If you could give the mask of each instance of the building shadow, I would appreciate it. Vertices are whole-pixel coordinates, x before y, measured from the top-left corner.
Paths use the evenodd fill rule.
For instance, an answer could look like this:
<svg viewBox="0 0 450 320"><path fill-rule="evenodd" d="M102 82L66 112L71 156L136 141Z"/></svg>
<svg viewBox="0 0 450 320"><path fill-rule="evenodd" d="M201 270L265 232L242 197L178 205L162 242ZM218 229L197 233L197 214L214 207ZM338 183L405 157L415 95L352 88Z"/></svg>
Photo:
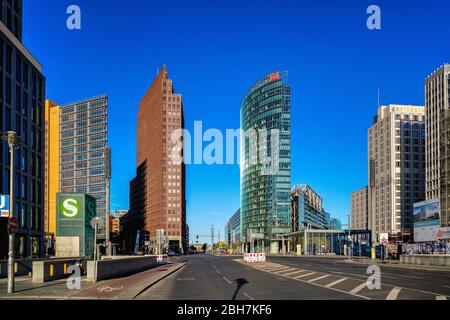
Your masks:
<svg viewBox="0 0 450 320"><path fill-rule="evenodd" d="M236 300L237 296L239 292L242 288L245 285L249 283L246 279L240 278L236 279L233 281L236 283L236 287L235 291L231 300Z"/></svg>

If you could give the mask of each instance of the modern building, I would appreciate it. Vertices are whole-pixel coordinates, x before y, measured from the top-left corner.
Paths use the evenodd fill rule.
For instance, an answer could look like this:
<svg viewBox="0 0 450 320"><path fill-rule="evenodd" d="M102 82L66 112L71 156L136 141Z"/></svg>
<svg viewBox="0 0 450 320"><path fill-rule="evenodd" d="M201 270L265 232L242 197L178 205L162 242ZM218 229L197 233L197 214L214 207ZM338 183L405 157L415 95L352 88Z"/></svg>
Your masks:
<svg viewBox="0 0 450 320"><path fill-rule="evenodd" d="M41 256L44 251L44 157L44 121L45 85L46 81L42 73L42 66L22 44L22 0L0 0L0 134L10 131L15 131L20 137L22 141L21 146L15 152L16 165L14 169L14 212L19 221L19 230L16 234L15 249L17 257ZM9 179L11 169L8 146L6 142L2 140L0 150L0 194L9 194L10 190ZM7 219L0 219L0 259L6 257L8 245Z"/></svg>
<svg viewBox="0 0 450 320"><path fill-rule="evenodd" d="M309 186L304 184L302 185L294 186L291 192L290 198L291 204L291 232L295 232L307 229L329 229L331 225L331 216L327 214L323 207L323 199Z"/></svg>
<svg viewBox="0 0 450 320"><path fill-rule="evenodd" d="M236 245L240 250L241 240L241 235L240 230L241 226L240 209L236 211L236 212L228 221L225 227L225 243L226 243L231 246Z"/></svg>
<svg viewBox="0 0 450 320"><path fill-rule="evenodd" d="M368 230L369 226L369 218L368 195L368 186L356 191L351 194L351 229Z"/></svg>
<svg viewBox="0 0 450 320"><path fill-rule="evenodd" d="M244 133L244 137L241 137L241 174L240 178L241 186L241 239L246 245L246 251L255 246L255 250L275 252L280 252L281 242L278 235L290 232L290 192L291 184L290 161L290 100L291 92L290 87L287 83L287 72L273 72L258 81L246 94L241 105L241 129Z"/></svg>
<svg viewBox="0 0 450 320"><path fill-rule="evenodd" d="M110 214L111 219L110 228L110 233L112 233L119 234L121 231L120 223L120 219L128 213L128 210L116 210L115 214L111 215Z"/></svg>
<svg viewBox="0 0 450 320"><path fill-rule="evenodd" d="M336 218L331 218L331 230L342 230L342 223L340 219Z"/></svg>
<svg viewBox="0 0 450 320"><path fill-rule="evenodd" d="M400 234L412 235L413 227L413 206L415 202L424 201L425 195L425 108L420 106L402 105L389 105L380 107L372 125L368 131L368 178L369 228L372 232L372 239L379 242L381 233Z"/></svg>
<svg viewBox="0 0 450 320"><path fill-rule="evenodd" d="M124 240L132 248L135 244L137 232L150 234L150 252L158 252L157 230L162 230L169 241L168 250L174 252L187 253L189 245L188 232L186 222L185 167L184 163L172 158L172 151L177 147L179 140L173 143L172 136L184 128L184 120L182 96L174 91L173 82L168 78L167 67L163 66L152 85L141 100L138 113L137 134L137 177L130 182L130 212L123 218Z"/></svg>
<svg viewBox="0 0 450 320"><path fill-rule="evenodd" d="M450 136L450 65L446 63L425 79L426 130L426 200L440 199L441 221L442 226L446 227L450 226L450 150L449 146Z"/></svg>
<svg viewBox="0 0 450 320"><path fill-rule="evenodd" d="M45 145L47 158L45 171L46 183L46 191L45 208L46 212L45 227L48 237L52 236L56 229L56 193L81 193L88 194L96 199L97 216L105 218L109 216L109 183L111 172L111 151L108 145L108 136L107 115L108 99L105 95L62 106L58 105L50 101L46 101L46 141ZM99 230L98 239L106 239L105 226Z"/></svg>

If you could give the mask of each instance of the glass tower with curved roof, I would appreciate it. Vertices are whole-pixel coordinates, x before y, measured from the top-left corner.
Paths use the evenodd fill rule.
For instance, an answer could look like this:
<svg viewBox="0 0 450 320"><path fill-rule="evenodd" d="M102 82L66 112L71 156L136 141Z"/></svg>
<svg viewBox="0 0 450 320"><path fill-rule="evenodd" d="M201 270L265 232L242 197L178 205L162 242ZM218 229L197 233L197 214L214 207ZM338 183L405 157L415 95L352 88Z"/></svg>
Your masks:
<svg viewBox="0 0 450 320"><path fill-rule="evenodd" d="M290 87L287 83L287 72L272 72L256 83L245 96L241 105L241 129L243 133L241 139L241 239L246 244L246 251L264 252L280 252L282 243L277 235L290 232L290 193L291 185L290 162ZM268 166L274 170L267 170Z"/></svg>

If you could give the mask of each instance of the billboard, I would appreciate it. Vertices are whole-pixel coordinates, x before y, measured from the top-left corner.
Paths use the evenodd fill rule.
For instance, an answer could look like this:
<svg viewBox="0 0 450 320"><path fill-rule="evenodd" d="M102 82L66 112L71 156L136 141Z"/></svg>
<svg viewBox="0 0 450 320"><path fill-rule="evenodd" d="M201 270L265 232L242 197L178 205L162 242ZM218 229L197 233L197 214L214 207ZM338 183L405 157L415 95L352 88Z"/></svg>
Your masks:
<svg viewBox="0 0 450 320"><path fill-rule="evenodd" d="M440 229L440 204L439 199L434 199L428 201L416 203L414 205L414 241L417 242L438 241L438 229Z"/></svg>
<svg viewBox="0 0 450 320"><path fill-rule="evenodd" d="M3 218L9 218L9 209L10 211L9 204L9 196L7 195L0 195L0 217Z"/></svg>

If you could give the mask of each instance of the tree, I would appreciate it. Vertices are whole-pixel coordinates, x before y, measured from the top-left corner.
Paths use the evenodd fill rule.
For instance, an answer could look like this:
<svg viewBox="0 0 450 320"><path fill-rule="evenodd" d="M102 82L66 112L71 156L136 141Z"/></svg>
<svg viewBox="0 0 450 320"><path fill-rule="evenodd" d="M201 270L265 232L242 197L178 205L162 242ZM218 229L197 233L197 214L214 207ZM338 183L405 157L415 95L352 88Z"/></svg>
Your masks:
<svg viewBox="0 0 450 320"><path fill-rule="evenodd" d="M205 244L203 244L202 248L203 252L206 252L207 246L206 242Z"/></svg>

